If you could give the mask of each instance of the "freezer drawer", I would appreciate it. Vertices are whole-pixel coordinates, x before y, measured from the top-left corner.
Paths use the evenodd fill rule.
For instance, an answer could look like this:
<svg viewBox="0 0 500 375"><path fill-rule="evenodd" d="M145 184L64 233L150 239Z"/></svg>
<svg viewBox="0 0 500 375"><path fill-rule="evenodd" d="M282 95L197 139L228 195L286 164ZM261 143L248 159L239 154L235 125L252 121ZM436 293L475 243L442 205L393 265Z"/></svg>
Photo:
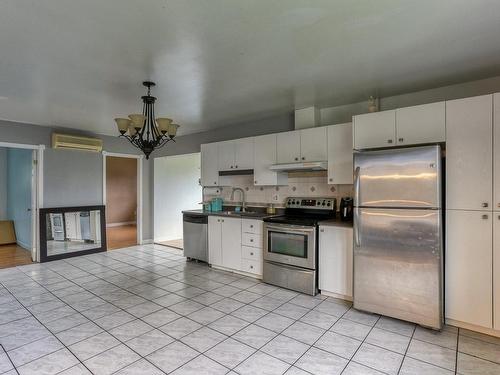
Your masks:
<svg viewBox="0 0 500 375"><path fill-rule="evenodd" d="M354 213L354 307L358 309L381 314L435 328L440 330L443 319L442 302L442 243L441 210L421 210L357 208Z"/></svg>
<svg viewBox="0 0 500 375"><path fill-rule="evenodd" d="M375 207L428 208L441 208L441 154L439 146L427 146L392 150L361 152L354 155L355 200L354 205L358 207Z"/></svg>

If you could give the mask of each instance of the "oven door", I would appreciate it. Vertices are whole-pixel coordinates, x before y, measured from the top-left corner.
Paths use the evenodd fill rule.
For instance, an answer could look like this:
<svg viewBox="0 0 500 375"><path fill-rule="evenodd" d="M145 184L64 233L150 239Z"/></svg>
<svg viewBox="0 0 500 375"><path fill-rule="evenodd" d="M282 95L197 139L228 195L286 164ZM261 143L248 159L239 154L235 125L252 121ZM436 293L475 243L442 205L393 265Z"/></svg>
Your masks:
<svg viewBox="0 0 500 375"><path fill-rule="evenodd" d="M264 223L264 260L274 262L310 269L316 269L316 228L309 226L301 226L285 224Z"/></svg>

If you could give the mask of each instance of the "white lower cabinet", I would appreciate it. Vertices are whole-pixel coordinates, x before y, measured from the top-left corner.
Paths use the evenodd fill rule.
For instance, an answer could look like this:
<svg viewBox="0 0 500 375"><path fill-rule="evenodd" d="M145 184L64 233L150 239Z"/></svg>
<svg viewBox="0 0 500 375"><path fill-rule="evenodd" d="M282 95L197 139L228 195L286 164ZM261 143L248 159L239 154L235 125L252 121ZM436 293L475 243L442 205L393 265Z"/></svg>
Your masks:
<svg viewBox="0 0 500 375"><path fill-rule="evenodd" d="M225 268L229 270L239 271L252 274L256 276L262 275L262 228L263 222L259 220L235 218L230 218L219 216L209 216L208 221L208 240L209 262L211 265Z"/></svg>
<svg viewBox="0 0 500 375"><path fill-rule="evenodd" d="M319 237L319 289L323 292L332 293L341 297L352 299L353 291L353 231L351 227L337 226L320 226Z"/></svg>
<svg viewBox="0 0 500 375"><path fill-rule="evenodd" d="M230 218L214 216L209 216L208 225L209 264L239 270L241 265L241 218Z"/></svg>
<svg viewBox="0 0 500 375"><path fill-rule="evenodd" d="M447 210L446 221L445 285L445 318L485 328L493 328L493 318L492 314L493 308L493 277L492 273L493 263L492 239L493 235L492 212L469 211L461 210Z"/></svg>
<svg viewBox="0 0 500 375"><path fill-rule="evenodd" d="M495 330L500 330L500 212L493 212L493 223L493 300L494 308L493 325Z"/></svg>

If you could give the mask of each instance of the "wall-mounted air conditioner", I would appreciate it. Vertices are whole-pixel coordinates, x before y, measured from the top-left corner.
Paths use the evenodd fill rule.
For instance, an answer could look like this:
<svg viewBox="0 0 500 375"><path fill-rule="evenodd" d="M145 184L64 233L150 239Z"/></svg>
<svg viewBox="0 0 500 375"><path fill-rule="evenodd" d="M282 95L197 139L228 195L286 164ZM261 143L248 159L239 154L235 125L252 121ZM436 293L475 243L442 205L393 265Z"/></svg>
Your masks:
<svg viewBox="0 0 500 375"><path fill-rule="evenodd" d="M57 149L67 149L88 151L95 152L102 152L102 140L97 138L93 138L80 136L69 135L54 133L52 135L52 148Z"/></svg>

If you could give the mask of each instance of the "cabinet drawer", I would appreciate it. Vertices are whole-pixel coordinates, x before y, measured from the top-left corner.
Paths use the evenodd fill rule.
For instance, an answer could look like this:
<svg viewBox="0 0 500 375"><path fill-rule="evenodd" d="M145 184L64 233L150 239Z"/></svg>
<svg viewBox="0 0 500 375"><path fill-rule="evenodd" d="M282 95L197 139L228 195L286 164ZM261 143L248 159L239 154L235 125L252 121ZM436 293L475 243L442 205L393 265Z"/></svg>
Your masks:
<svg viewBox="0 0 500 375"><path fill-rule="evenodd" d="M246 219L242 219L242 232L251 233L262 235L263 229L263 222L259 220Z"/></svg>
<svg viewBox="0 0 500 375"><path fill-rule="evenodd" d="M260 275L262 275L262 271L263 265L262 261L255 261L246 259L242 259L242 271L245 272Z"/></svg>
<svg viewBox="0 0 500 375"><path fill-rule="evenodd" d="M262 235L250 233L242 233L242 245L247 246L259 248L263 248L263 244Z"/></svg>
<svg viewBox="0 0 500 375"><path fill-rule="evenodd" d="M246 246L242 246L242 258L249 260L260 261L261 263L263 259L262 250L262 249L251 247Z"/></svg>

